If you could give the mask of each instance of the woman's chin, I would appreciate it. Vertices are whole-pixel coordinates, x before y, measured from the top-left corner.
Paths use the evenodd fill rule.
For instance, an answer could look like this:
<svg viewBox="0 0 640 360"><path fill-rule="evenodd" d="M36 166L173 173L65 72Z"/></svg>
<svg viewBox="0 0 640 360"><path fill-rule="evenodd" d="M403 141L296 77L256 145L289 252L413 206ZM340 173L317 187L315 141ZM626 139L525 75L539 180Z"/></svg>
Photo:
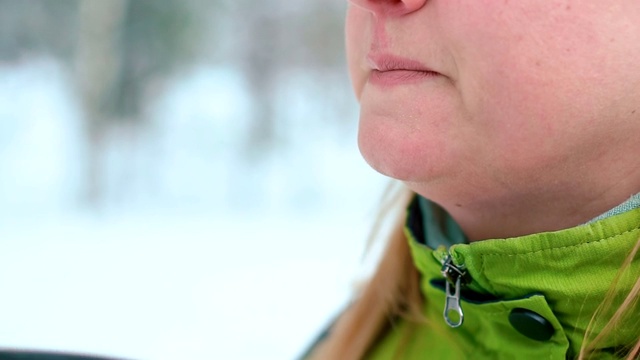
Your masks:
<svg viewBox="0 0 640 360"><path fill-rule="evenodd" d="M411 131L403 131L393 126L382 126L361 121L358 137L358 144L361 154L365 160L373 169L382 174L401 181L421 182L426 181L446 175L447 167L451 167L452 162L450 158L452 154L444 142L435 137L424 134L417 135Z"/></svg>
<svg viewBox="0 0 640 360"><path fill-rule="evenodd" d="M382 146L363 146L361 143L360 150L362 155L366 162L376 171L391 178L405 182L427 182L436 178L442 175L436 166L437 162L424 159L418 159L415 155L410 152L404 152L399 149L394 149Z"/></svg>

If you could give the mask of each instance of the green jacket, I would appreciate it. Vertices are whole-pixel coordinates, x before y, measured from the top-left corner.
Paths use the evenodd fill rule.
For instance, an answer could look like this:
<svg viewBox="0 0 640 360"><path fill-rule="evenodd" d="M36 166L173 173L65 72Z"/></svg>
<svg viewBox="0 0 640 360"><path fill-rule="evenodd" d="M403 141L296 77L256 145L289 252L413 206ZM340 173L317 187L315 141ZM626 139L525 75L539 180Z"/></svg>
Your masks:
<svg viewBox="0 0 640 360"><path fill-rule="evenodd" d="M585 225L565 230L507 239L498 239L454 245L448 251L443 245L435 250L425 246L422 226L413 204L409 213L406 232L415 265L421 274L421 288L425 298L424 313L428 322L422 325L400 320L387 332L368 354L367 359L564 359L576 358L593 314L605 298L626 258L640 237L640 209L633 210ZM614 331L615 335L600 343L593 359L616 359L616 352L636 343L640 336L640 312L637 306ZM462 269L460 306L464 315L464 323L455 329L447 325L443 316L446 299L446 282L442 272L443 262L450 255L454 269ZM617 309L640 276L640 260L636 259L615 286L616 296L612 308ZM455 310L454 281L449 292L453 295L450 304ZM595 330L599 332L606 325L604 321L595 323ZM455 323L457 319L451 314L450 321Z"/></svg>

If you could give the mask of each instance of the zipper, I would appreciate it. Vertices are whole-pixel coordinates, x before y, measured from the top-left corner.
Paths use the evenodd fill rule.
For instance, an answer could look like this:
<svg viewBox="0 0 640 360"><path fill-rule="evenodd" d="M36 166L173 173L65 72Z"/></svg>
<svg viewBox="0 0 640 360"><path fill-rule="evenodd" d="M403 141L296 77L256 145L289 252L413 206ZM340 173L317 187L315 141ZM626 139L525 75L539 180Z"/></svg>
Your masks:
<svg viewBox="0 0 640 360"><path fill-rule="evenodd" d="M450 251L441 261L442 265L441 273L446 280L446 297L444 310L443 314L445 322L452 328L456 328L462 325L464 320L464 314L460 302L461 294L461 287L467 283L467 273L464 265L455 265ZM452 317L453 314L457 314L457 319Z"/></svg>

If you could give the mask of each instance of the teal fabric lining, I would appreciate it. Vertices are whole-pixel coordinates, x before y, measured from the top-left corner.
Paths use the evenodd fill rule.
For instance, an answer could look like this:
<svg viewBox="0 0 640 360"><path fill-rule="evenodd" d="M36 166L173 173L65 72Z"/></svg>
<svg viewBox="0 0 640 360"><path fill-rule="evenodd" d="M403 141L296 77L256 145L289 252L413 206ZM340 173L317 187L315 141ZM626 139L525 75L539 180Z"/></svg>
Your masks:
<svg viewBox="0 0 640 360"><path fill-rule="evenodd" d="M640 208L640 193L632 196L626 201L603 214L587 222L587 224L595 222L613 216L629 211Z"/></svg>
<svg viewBox="0 0 640 360"><path fill-rule="evenodd" d="M418 202L422 216L423 227L426 245L433 249L443 245L448 248L452 245L466 243L467 239L460 227L450 215L444 211L437 213L442 215L443 219L439 219L434 210L437 205L424 197L418 195Z"/></svg>

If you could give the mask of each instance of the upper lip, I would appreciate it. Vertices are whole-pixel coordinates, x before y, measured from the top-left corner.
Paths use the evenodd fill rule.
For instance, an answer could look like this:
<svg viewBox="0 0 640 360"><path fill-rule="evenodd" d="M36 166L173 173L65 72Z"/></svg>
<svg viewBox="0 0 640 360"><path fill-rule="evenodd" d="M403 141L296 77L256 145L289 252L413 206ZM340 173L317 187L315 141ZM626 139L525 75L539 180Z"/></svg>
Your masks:
<svg viewBox="0 0 640 360"><path fill-rule="evenodd" d="M383 72L404 70L405 71L430 72L436 72L418 61L387 53L370 53L367 57L367 63L371 69Z"/></svg>

